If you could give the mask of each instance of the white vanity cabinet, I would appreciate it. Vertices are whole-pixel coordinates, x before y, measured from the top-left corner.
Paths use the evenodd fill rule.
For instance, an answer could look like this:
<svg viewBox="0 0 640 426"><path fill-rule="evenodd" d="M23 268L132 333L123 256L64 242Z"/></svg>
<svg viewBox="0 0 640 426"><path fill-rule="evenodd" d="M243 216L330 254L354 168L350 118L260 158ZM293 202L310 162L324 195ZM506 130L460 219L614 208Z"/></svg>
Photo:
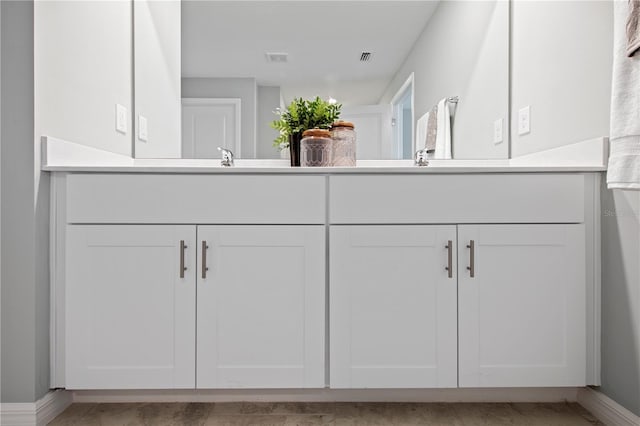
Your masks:
<svg viewBox="0 0 640 426"><path fill-rule="evenodd" d="M71 389L260 388L324 387L325 255L324 230L322 226L280 226L98 225L70 225L67 232L66 297L66 386Z"/></svg>
<svg viewBox="0 0 640 426"><path fill-rule="evenodd" d="M71 389L321 388L325 386L325 286L326 254L324 216L324 177L266 177L235 176L237 185L229 188L223 176L122 175L77 175L56 178L55 191L61 198L56 204L58 245L65 240L59 255L65 264L54 272L64 286L64 311L59 319L64 326L56 345L64 348L64 387ZM263 191L255 197L269 199L277 205L256 208L253 187ZM206 222L206 214L215 225L200 225L195 220ZM192 187L176 185L173 177L184 184L193 183ZM174 203L177 198L182 203L179 209Z"/></svg>
<svg viewBox="0 0 640 426"><path fill-rule="evenodd" d="M268 174L219 171L209 174L133 173L85 173L55 174L53 179L52 348L52 386L73 389L308 389L560 387L599 385L598 297L599 283L598 175L583 173L502 173L453 174L423 173L367 174L346 170L320 174L310 170Z"/></svg>
<svg viewBox="0 0 640 426"><path fill-rule="evenodd" d="M456 227L451 225L369 226L355 226L332 226L330 234L330 308L331 362L330 383L332 388L444 388L457 386L457 280L455 247Z"/></svg>
<svg viewBox="0 0 640 426"><path fill-rule="evenodd" d="M459 387L586 386L586 325L585 228L583 224L519 224L515 225L459 225L458 230L458 257L460 264L458 279L459 359Z"/></svg>
<svg viewBox="0 0 640 426"><path fill-rule="evenodd" d="M342 176L331 177L330 200L330 272L331 388L495 387L583 386L587 384L587 292L586 259L593 255L586 244L585 205L586 184L584 175L491 175L463 176ZM453 245L453 260L448 259L449 240ZM547 198L557 201L555 208L548 208Z"/></svg>
<svg viewBox="0 0 640 426"><path fill-rule="evenodd" d="M185 256L185 271L179 272L180 244L181 240L191 250L195 248L196 230L194 226L158 225L69 225L66 234L65 288L66 298L66 387L70 389L193 388L195 384L195 310L196 304L195 255Z"/></svg>
<svg viewBox="0 0 640 426"><path fill-rule="evenodd" d="M325 233L323 226L221 226L198 226L198 240L201 248L209 247L199 255L198 274L197 323L197 388L323 388L325 381Z"/></svg>
<svg viewBox="0 0 640 426"><path fill-rule="evenodd" d="M585 285L584 226L580 224L536 224L532 225L423 225L331 226L330 318L331 330L331 388L400 388L584 386L586 366L585 349ZM449 241L453 254L449 261Z"/></svg>

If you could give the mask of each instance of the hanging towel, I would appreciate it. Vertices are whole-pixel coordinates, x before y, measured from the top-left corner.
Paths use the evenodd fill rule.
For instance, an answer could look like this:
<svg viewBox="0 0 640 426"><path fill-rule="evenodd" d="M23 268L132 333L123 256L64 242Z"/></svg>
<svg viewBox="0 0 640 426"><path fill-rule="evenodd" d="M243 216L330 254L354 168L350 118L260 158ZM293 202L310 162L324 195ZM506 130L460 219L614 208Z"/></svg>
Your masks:
<svg viewBox="0 0 640 426"><path fill-rule="evenodd" d="M427 153L434 153L434 158L437 144L438 120L438 104L432 108L432 109L428 114L427 122L426 141L425 148L427 151Z"/></svg>
<svg viewBox="0 0 640 426"><path fill-rule="evenodd" d="M447 100L443 99L428 112L418 119L416 127L416 148L419 149L423 146L426 151L430 154L428 158L439 159L451 159L451 132L449 108Z"/></svg>
<svg viewBox="0 0 640 426"><path fill-rule="evenodd" d="M435 131L435 138L436 142L435 147L435 152L434 159L451 159L451 134L450 115L448 102L446 98L444 98L438 103L435 116L436 116L437 127Z"/></svg>
<svg viewBox="0 0 640 426"><path fill-rule="evenodd" d="M426 113L418 119L416 126L416 140L415 147L416 151L425 148L426 150L427 134L427 126L429 118L429 113Z"/></svg>
<svg viewBox="0 0 640 426"><path fill-rule="evenodd" d="M627 56L626 22L629 16L629 5L622 1L615 1L614 6L614 34L613 71L611 113L610 146L610 153L607 176L608 189L640 189L640 55L636 54L632 58Z"/></svg>
<svg viewBox="0 0 640 426"><path fill-rule="evenodd" d="M629 58L640 51L640 0L628 0L628 15L626 23L627 41L627 49L626 53Z"/></svg>
<svg viewBox="0 0 640 426"><path fill-rule="evenodd" d="M422 147L430 154L430 158L433 158L436 150L438 123L438 105L436 105L428 112L421 116L417 123L416 136L416 148L419 149Z"/></svg>

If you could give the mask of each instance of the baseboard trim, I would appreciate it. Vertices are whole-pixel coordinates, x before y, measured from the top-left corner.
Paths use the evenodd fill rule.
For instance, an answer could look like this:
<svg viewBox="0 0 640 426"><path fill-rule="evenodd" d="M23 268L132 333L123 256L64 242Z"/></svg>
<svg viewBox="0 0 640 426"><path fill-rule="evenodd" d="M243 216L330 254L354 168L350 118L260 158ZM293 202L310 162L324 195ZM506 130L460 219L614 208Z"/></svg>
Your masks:
<svg viewBox="0 0 640 426"><path fill-rule="evenodd" d="M635 426L640 425L640 417L631 412L601 392L591 388L583 388L578 391L577 402L590 412L597 418L608 426Z"/></svg>
<svg viewBox="0 0 640 426"><path fill-rule="evenodd" d="M58 390L49 392L42 398L34 403L0 403L0 423L4 426L44 426L67 408L72 402L85 403L176 402L234 402L241 401L264 402L324 402L451 402L577 402L608 426L637 426L640 422L640 417L634 414L602 393L590 388L485 388L481 389L391 389L341 390L330 389L240 390L163 390L151 391L129 390L105 391L74 391Z"/></svg>
<svg viewBox="0 0 640 426"><path fill-rule="evenodd" d="M3 426L44 426L51 421L68 407L73 401L73 393L65 390L55 390L47 393L44 397L33 403L4 403L0 404L0 424Z"/></svg>
<svg viewBox="0 0 640 426"><path fill-rule="evenodd" d="M36 408L36 403L0 403L0 424L4 426L33 426L37 425Z"/></svg>
<svg viewBox="0 0 640 426"><path fill-rule="evenodd" d="M161 390L153 391L133 390L73 391L73 401L85 403L127 403L142 402L146 403L157 402L237 402L241 401L254 402L415 402L561 402L565 401L576 402L579 388L504 388L458 389L375 389L353 390L319 389L248 390Z"/></svg>
<svg viewBox="0 0 640 426"><path fill-rule="evenodd" d="M36 410L37 426L45 425L56 417L72 404L73 400L73 393L65 390L57 390L51 391L42 398L36 402Z"/></svg>

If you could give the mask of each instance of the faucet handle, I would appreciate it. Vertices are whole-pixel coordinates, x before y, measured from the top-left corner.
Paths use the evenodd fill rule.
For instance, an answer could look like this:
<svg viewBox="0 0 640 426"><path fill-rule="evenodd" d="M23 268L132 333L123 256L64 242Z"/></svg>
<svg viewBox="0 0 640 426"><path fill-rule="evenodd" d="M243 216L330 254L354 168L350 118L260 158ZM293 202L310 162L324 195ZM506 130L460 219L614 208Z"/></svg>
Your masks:
<svg viewBox="0 0 640 426"><path fill-rule="evenodd" d="M420 150L416 151L414 159L414 165L420 167L427 166L429 165L428 158L428 152L425 148Z"/></svg>
<svg viewBox="0 0 640 426"><path fill-rule="evenodd" d="M221 166L226 167L230 167L234 165L234 156L232 151L228 149L220 147L216 148L221 152Z"/></svg>

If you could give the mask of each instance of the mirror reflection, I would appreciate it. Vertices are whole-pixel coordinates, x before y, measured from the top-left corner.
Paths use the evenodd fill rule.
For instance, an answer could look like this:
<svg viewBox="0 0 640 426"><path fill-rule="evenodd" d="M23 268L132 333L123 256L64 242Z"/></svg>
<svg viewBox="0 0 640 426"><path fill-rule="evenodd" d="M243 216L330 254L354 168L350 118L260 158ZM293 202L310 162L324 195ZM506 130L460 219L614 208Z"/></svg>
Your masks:
<svg viewBox="0 0 640 426"><path fill-rule="evenodd" d="M355 124L357 159L410 159L418 149L427 149L431 158L508 158L507 130L509 77L509 4L505 1L186 1L181 2L181 144L166 155L148 148L152 141L136 141L136 157L180 156L184 158L220 158L219 146L232 150L237 158L286 158L289 149L280 150L287 144L274 144L280 133L270 125L296 98L312 100L317 97L341 105L340 119ZM136 37L141 29L136 19ZM136 104L140 95L136 82ZM136 46L136 66L140 62Z"/></svg>

